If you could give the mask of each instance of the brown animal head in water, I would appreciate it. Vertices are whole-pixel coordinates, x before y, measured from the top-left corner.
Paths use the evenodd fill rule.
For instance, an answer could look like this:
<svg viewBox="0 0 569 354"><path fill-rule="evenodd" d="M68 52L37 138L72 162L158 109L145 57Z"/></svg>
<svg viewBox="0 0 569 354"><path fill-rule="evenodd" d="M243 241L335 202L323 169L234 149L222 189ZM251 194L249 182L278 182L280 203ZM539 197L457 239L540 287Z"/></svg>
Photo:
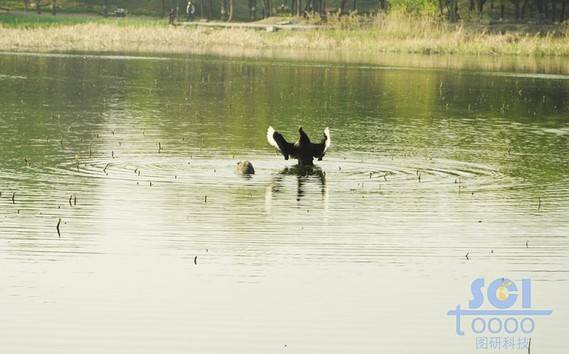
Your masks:
<svg viewBox="0 0 569 354"><path fill-rule="evenodd" d="M254 168L251 162L247 160L243 161L238 161L235 167L235 171L237 174L248 175L254 174L255 172Z"/></svg>

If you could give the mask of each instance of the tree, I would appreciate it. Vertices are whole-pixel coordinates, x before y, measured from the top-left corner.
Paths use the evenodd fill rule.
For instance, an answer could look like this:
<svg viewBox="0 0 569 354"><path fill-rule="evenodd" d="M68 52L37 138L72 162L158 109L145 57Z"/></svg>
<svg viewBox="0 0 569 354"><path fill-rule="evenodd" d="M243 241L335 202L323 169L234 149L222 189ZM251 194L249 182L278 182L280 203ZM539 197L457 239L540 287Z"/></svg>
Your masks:
<svg viewBox="0 0 569 354"><path fill-rule="evenodd" d="M226 19L227 9L227 0L221 0L220 5L220 17L223 21L224 20Z"/></svg>
<svg viewBox="0 0 569 354"><path fill-rule="evenodd" d="M525 19L526 12L529 2L529 0L524 0L521 10L520 18L523 19Z"/></svg>
<svg viewBox="0 0 569 354"><path fill-rule="evenodd" d="M272 15L272 0L264 0L265 17L271 17Z"/></svg>
<svg viewBox="0 0 569 354"><path fill-rule="evenodd" d="M477 0L477 5L479 14L482 14L484 5L485 5L486 1L487 0Z"/></svg>
<svg viewBox="0 0 569 354"><path fill-rule="evenodd" d="M514 6L515 12L515 16L516 20L519 20L521 15L520 10L520 0L510 0ZM502 16L501 17L502 19Z"/></svg>
<svg viewBox="0 0 569 354"><path fill-rule="evenodd" d="M256 21L256 0L248 0L249 8L249 19L254 21L255 19Z"/></svg>
<svg viewBox="0 0 569 354"><path fill-rule="evenodd" d="M347 0L341 0L340 9L340 13L344 13L345 5L346 7Z"/></svg>
<svg viewBox="0 0 569 354"><path fill-rule="evenodd" d="M459 18L458 11L458 0L446 0L446 5L447 9L448 19L451 22L457 22Z"/></svg>
<svg viewBox="0 0 569 354"><path fill-rule="evenodd" d="M229 22L232 21L233 17L234 7L234 0L228 0L229 2L229 12L227 21Z"/></svg>

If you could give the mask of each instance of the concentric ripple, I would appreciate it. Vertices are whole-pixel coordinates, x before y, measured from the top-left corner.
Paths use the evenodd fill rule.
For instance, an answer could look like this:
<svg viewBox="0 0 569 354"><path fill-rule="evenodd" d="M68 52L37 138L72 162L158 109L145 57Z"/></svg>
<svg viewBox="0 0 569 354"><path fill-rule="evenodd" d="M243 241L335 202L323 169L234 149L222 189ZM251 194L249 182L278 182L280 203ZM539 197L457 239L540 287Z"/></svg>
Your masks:
<svg viewBox="0 0 569 354"><path fill-rule="evenodd" d="M13 353L110 353L279 353L462 353L474 348L455 335L448 309L467 302L470 282L477 278L531 278L535 303L555 310L531 337L538 353L560 353L567 349L562 336L568 332L566 290L569 283L569 156L567 152L567 81L551 76L490 75L442 70L401 70L392 65L381 68L237 62L196 58L148 60L130 56L0 55L0 296L2 352ZM291 141L297 138L299 125L316 141L327 125L332 133L332 147L315 168L300 168L267 145L265 133L270 124ZM245 177L234 172L237 161L251 160L256 174Z"/></svg>

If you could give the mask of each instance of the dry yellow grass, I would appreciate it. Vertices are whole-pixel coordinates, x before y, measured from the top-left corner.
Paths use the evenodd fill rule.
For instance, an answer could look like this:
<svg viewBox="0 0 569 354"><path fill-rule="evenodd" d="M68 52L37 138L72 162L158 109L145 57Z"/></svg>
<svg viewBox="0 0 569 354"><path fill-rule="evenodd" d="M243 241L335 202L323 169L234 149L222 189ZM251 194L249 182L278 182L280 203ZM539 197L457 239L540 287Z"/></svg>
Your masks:
<svg viewBox="0 0 569 354"><path fill-rule="evenodd" d="M137 27L117 26L109 24L91 24L27 29L23 28L0 28L0 49L11 51L90 51L113 52L184 52L196 47L221 44L222 45L238 41L240 45L248 45L255 46L261 41L258 33L252 31L236 30L222 30L188 29L169 27Z"/></svg>
<svg viewBox="0 0 569 354"><path fill-rule="evenodd" d="M554 35L539 35L520 32L490 33L483 30L467 29L460 25L453 25L428 17L412 17L398 13L373 18L337 20L334 27L317 31L268 33L247 29L208 29L196 27L124 26L97 23L35 28L10 28L0 27L0 51L35 51L42 52L65 51L128 52L156 52L167 53L204 52L213 51L222 55L224 50L231 54L240 49L274 49L363 51L373 54L384 52L496 55L550 56L569 56L569 38L567 29L561 29Z"/></svg>

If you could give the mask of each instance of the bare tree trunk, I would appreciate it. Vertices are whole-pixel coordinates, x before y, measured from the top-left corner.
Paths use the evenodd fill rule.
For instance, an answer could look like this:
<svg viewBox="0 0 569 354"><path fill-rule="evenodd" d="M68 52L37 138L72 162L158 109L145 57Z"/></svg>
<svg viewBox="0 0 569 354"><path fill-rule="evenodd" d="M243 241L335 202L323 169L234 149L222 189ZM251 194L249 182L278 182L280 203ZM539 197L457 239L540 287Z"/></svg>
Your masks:
<svg viewBox="0 0 569 354"><path fill-rule="evenodd" d="M542 19L544 10L543 7L543 1L541 0L535 0L534 2L537 10L538 16L540 20Z"/></svg>
<svg viewBox="0 0 569 354"><path fill-rule="evenodd" d="M357 0L353 0L353 2L352 11L356 11L357 9Z"/></svg>
<svg viewBox="0 0 569 354"><path fill-rule="evenodd" d="M320 14L320 5L321 1L317 0L312 0L312 11Z"/></svg>
<svg viewBox="0 0 569 354"><path fill-rule="evenodd" d="M522 3L521 14L521 19L524 20L525 18L525 16L529 0L524 0L523 5Z"/></svg>
<svg viewBox="0 0 569 354"><path fill-rule="evenodd" d="M249 0L249 19L253 21L257 20L256 19L256 0Z"/></svg>
<svg viewBox="0 0 569 354"><path fill-rule="evenodd" d="M340 13L343 13L346 5L347 0L341 0L340 11Z"/></svg>
<svg viewBox="0 0 569 354"><path fill-rule="evenodd" d="M455 23L457 20L458 22L458 0L454 0L453 15Z"/></svg>
<svg viewBox="0 0 569 354"><path fill-rule="evenodd" d="M564 22L565 20L565 16L566 6L567 0L563 0L562 3L560 17L560 23Z"/></svg>
<svg viewBox="0 0 569 354"><path fill-rule="evenodd" d="M457 22L458 20L458 0L454 0L453 13L454 22Z"/></svg>
<svg viewBox="0 0 569 354"><path fill-rule="evenodd" d="M229 2L229 13L227 21L229 22L232 21L233 15L234 4L234 0L228 0Z"/></svg>
<svg viewBox="0 0 569 354"><path fill-rule="evenodd" d="M448 14L448 18L450 22L457 22L458 20L458 0L450 0L447 2Z"/></svg>
<svg viewBox="0 0 569 354"><path fill-rule="evenodd" d="M511 1L514 6L515 12L515 16L516 20L519 20L520 18L520 0L511 0ZM502 14L501 16L503 16ZM503 4L502 5L503 7Z"/></svg>
<svg viewBox="0 0 569 354"><path fill-rule="evenodd" d="M482 14L484 5L486 1L487 0L478 0L478 10L479 14Z"/></svg>

